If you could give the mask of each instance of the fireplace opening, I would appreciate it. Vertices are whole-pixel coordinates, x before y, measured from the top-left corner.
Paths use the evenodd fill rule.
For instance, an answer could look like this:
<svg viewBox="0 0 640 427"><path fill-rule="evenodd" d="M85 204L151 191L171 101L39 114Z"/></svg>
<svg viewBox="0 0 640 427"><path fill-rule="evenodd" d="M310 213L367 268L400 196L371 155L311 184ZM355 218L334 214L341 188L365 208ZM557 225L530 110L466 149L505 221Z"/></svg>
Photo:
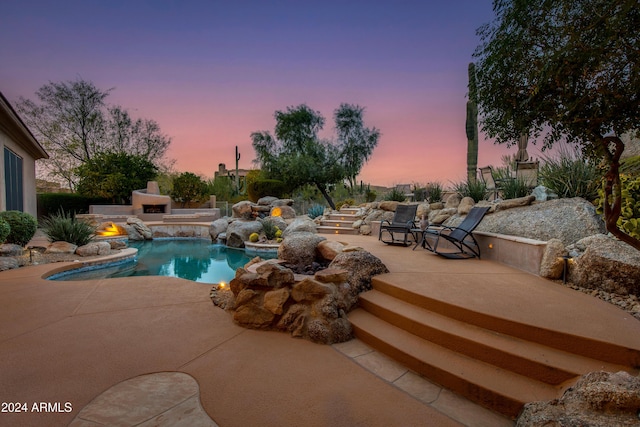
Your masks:
<svg viewBox="0 0 640 427"><path fill-rule="evenodd" d="M143 213L148 214L166 213L166 205L152 205L144 204L142 205L143 209Z"/></svg>

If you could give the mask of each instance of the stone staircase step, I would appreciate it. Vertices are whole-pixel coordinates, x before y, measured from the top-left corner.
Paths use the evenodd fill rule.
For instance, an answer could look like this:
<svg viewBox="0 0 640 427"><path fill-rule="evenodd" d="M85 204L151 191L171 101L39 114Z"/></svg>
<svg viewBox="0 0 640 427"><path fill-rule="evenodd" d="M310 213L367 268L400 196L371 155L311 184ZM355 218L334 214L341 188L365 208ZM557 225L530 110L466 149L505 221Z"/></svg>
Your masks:
<svg viewBox="0 0 640 427"><path fill-rule="evenodd" d="M323 234L344 234L355 235L359 233L359 230L351 228L351 226L345 227L340 227L320 225L316 229L318 233Z"/></svg>
<svg viewBox="0 0 640 427"><path fill-rule="evenodd" d="M419 337L457 352L547 384L556 385L572 380L586 372L604 370L614 372L626 369L622 366L583 357L526 340L492 331L436 313L373 289L360 295L359 305L370 313L395 326L410 332Z"/></svg>
<svg viewBox="0 0 640 427"><path fill-rule="evenodd" d="M350 208L342 207L339 212L342 214L351 215L353 215L358 214L356 213L360 211L360 208Z"/></svg>
<svg viewBox="0 0 640 427"><path fill-rule="evenodd" d="M425 340L407 331L384 321L362 308L358 308L349 314L349 319L353 326L356 337L369 345L431 380L484 406L511 417L515 418L525 403L533 401L554 399L560 395L561 387L549 385L470 357Z"/></svg>
<svg viewBox="0 0 640 427"><path fill-rule="evenodd" d="M353 222L359 219L356 215L344 214L331 214L329 215L328 216L329 220L331 220L348 221Z"/></svg>

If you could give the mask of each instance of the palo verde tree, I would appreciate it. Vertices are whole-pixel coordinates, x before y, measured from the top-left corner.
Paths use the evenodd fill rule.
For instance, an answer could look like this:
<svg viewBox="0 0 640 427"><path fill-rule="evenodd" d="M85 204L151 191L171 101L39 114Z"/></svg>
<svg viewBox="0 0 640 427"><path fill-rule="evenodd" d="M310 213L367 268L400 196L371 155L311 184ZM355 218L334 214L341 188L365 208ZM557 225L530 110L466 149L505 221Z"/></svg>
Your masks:
<svg viewBox="0 0 640 427"><path fill-rule="evenodd" d="M335 210L335 205L328 191L328 186L342 181L348 174L341 161L339 147L328 142L320 140L318 133L324 126L325 120L321 113L310 108L305 104L294 107L287 107L287 111L276 111L274 115L276 120L275 133L275 138L267 131L251 133L253 147L257 156L256 160L260 165L263 172L268 178L278 179L286 183L290 190L309 184L315 185L327 201L331 208Z"/></svg>
<svg viewBox="0 0 640 427"><path fill-rule="evenodd" d="M97 88L91 81L80 80L61 82L51 82L42 86L36 93L36 102L21 97L16 106L22 118L51 157L47 160L39 161L38 166L39 173L49 178L66 183L70 189L74 189L78 180L76 173L78 167L104 153L124 153L144 157L159 167L171 141L169 137L161 133L159 125L153 120L141 119L133 120L125 109L119 106L110 106L105 102L112 89L104 90Z"/></svg>
<svg viewBox="0 0 640 427"><path fill-rule="evenodd" d="M626 133L638 135L640 120L640 38L637 30L640 26L640 10L637 0L494 0L493 7L496 17L494 21L478 29L481 42L474 55L477 59L477 99L484 132L498 143L513 145L524 131L542 140L543 150L560 141L578 143L588 155L602 157L608 168L604 178L605 202L604 211L607 230L623 241L640 250L640 241L624 233L616 226L621 210L620 156L625 148L620 136Z"/></svg>
<svg viewBox="0 0 640 427"><path fill-rule="evenodd" d="M340 159L345 170L347 182L352 191L357 183L356 178L363 166L369 159L378 143L380 136L380 131L375 128L370 129L365 127L363 119L364 108L357 105L342 103L334 112L334 117L339 147L341 154Z"/></svg>

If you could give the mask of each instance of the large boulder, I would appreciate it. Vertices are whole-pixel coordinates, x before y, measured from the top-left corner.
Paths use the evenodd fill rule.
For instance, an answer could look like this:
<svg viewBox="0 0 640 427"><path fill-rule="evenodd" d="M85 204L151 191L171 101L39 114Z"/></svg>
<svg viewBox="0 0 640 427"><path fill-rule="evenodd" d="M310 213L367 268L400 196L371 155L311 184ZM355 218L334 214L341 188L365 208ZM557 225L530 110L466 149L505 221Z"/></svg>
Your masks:
<svg viewBox="0 0 640 427"><path fill-rule="evenodd" d="M24 247L16 244L10 244L6 243L8 244L0 244L0 256L20 256L22 255L24 251Z"/></svg>
<svg viewBox="0 0 640 427"><path fill-rule="evenodd" d="M561 398L546 402L535 402L526 404L517 421L516 427L563 426L606 427L615 426L639 426L638 413L640 406L640 379L625 372L610 373L601 371L588 373L578 381L575 386L568 389Z"/></svg>
<svg viewBox="0 0 640 427"><path fill-rule="evenodd" d="M326 240L326 238L314 233L304 232L300 232L289 235L283 240L278 249L278 258L286 261L294 265L303 266L309 265L316 260L316 248L320 242Z"/></svg>
<svg viewBox="0 0 640 427"><path fill-rule="evenodd" d="M150 228L145 225L143 221L136 217L128 217L127 220L127 225L133 227L138 234L142 236L144 240L150 240L153 238L153 234ZM129 228L125 227L124 227L129 233Z"/></svg>
<svg viewBox="0 0 640 427"><path fill-rule="evenodd" d="M0 271L3 271L17 268L20 266L19 263L16 258L5 256L1 257L0 258Z"/></svg>
<svg viewBox="0 0 640 427"><path fill-rule="evenodd" d="M239 248L244 247L244 242L249 240L250 235L253 233L260 233L262 230L262 225L259 221L251 220L242 220L238 219L229 224L226 231L226 245L230 247Z"/></svg>
<svg viewBox="0 0 640 427"><path fill-rule="evenodd" d="M67 242L60 241L56 241L51 243L47 248L45 253L50 254L74 254L78 246L74 244Z"/></svg>
<svg viewBox="0 0 640 427"><path fill-rule="evenodd" d="M232 206L232 214L233 218L237 218L247 220L253 219L253 203L249 201L240 201Z"/></svg>
<svg viewBox="0 0 640 427"><path fill-rule="evenodd" d="M91 242L85 245L80 246L76 249L75 253L80 256L108 255L111 250L111 246L109 242L103 241L97 242Z"/></svg>
<svg viewBox="0 0 640 427"><path fill-rule="evenodd" d="M317 229L317 224L307 216L303 215L296 218L290 223L283 232L282 237L286 238L293 234L302 232L311 233L316 233Z"/></svg>
<svg viewBox="0 0 640 427"><path fill-rule="evenodd" d="M640 252L629 245L616 239L602 234L598 234L581 240L575 244L575 248L583 252L574 259L570 271L570 281L576 285L589 289L599 289L609 292L625 295L629 294L640 295Z"/></svg>
<svg viewBox="0 0 640 427"><path fill-rule="evenodd" d="M401 203L397 201L382 201L381 203L380 201L379 209L383 210L384 211L395 212L396 208Z"/></svg>
<svg viewBox="0 0 640 427"><path fill-rule="evenodd" d="M350 295L346 299L346 310L349 311L357 301L359 293L372 289L371 280L373 276L390 272L381 260L365 250L357 250L355 251L344 251L337 255L329 265L329 269L339 269L347 271L349 275L348 280L350 287L349 291Z"/></svg>
<svg viewBox="0 0 640 427"><path fill-rule="evenodd" d="M218 238L221 233L225 233L228 227L229 221L225 218L219 218L212 222L209 229L209 233L214 243Z"/></svg>
<svg viewBox="0 0 640 427"><path fill-rule="evenodd" d="M581 198L573 198L569 199L560 199L509 209L502 208L493 213L486 215L475 230L524 237L544 241L556 238L563 242L567 246L576 242L583 238L597 234L605 234L605 226L600 216L596 214L594 205ZM457 215L446 221L446 225L457 226L464 218Z"/></svg>

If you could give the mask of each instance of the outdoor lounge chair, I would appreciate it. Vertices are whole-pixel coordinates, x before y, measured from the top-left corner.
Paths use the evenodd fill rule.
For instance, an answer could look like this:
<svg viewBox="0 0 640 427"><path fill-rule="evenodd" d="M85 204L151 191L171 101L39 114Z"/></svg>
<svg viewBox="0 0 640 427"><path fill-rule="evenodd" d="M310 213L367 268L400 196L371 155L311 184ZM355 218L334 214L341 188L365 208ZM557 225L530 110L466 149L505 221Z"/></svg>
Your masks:
<svg viewBox="0 0 640 427"><path fill-rule="evenodd" d="M391 222L384 220L381 222L379 234L379 240L387 244L409 246L408 237L410 233L413 237L412 230L416 230L415 218L417 210L417 204L408 205L402 204L398 204L394 216ZM403 239L395 239L396 234L403 234ZM385 233L389 234L390 239L385 240L386 235Z"/></svg>
<svg viewBox="0 0 640 427"><path fill-rule="evenodd" d="M480 258L480 247L471 232L476 228L491 207L474 207L466 216L464 220L456 227L450 227L446 226L438 227L429 227L423 232L421 240L415 245L414 250L420 244L426 249L444 257L454 259L464 259L476 257ZM445 240L444 245L442 240Z"/></svg>

